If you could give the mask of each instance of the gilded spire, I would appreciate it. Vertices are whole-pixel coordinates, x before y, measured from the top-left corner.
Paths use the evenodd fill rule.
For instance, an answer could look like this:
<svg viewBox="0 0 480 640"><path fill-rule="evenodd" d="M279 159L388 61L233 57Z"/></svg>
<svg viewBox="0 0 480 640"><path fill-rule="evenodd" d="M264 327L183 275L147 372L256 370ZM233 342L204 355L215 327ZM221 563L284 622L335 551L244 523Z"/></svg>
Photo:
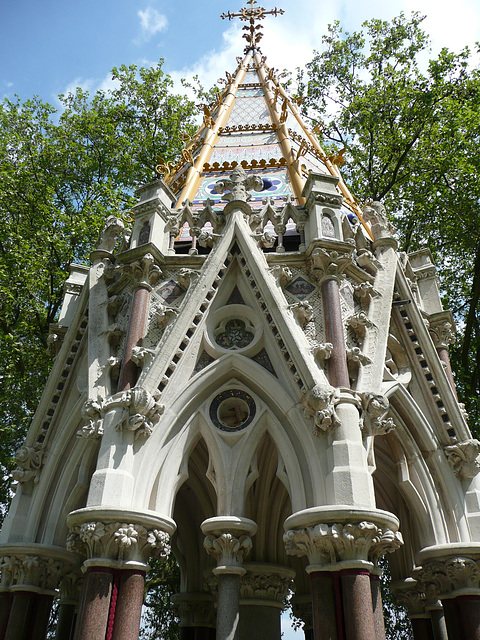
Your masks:
<svg viewBox="0 0 480 640"><path fill-rule="evenodd" d="M249 0L250 7L246 7L242 8L236 13L229 12L221 14L221 18L231 20L238 17L241 21L249 22L249 26L244 26L243 30L247 32L242 35L247 41L246 52L250 49L258 49L258 44L263 35L261 29L262 25L256 22L262 20L268 15L273 15L275 16L284 14L284 10L275 8L267 11L265 8L254 6L257 4L256 0Z"/></svg>

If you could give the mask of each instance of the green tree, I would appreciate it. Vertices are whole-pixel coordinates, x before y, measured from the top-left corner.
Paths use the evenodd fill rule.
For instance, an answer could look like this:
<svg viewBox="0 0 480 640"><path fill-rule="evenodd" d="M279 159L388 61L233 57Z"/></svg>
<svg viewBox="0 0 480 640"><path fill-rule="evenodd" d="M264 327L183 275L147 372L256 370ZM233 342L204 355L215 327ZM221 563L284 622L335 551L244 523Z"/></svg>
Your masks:
<svg viewBox="0 0 480 640"><path fill-rule="evenodd" d="M323 39L324 51L315 53L305 72L299 73L299 93L305 97L304 109L320 126L326 147L346 148L347 163L341 172L360 201L383 200L400 234L401 250L410 251L429 245L438 267L445 307L453 310L459 329L457 340L451 351L459 394L470 415L473 430L480 419L480 245L478 202L480 198L478 130L480 123L480 71L472 66L469 49L456 54L444 49L430 61L429 41L421 26L423 17L414 12L409 19L402 14L390 22L371 20L364 23L362 31L349 34L342 31L339 23L334 24Z"/></svg>
<svg viewBox="0 0 480 640"><path fill-rule="evenodd" d="M0 356L2 362L0 404L0 463L1 467L0 502L5 505L8 499L9 473L12 468L14 451L23 440L50 367L51 359L46 352L49 327L56 319L63 296L63 285L71 261L86 262L107 214L127 209L135 202L134 191L136 187L155 178L159 157L174 161L180 152L184 136L192 133L195 107L185 96L174 93L172 80L162 70L161 60L157 66L146 69L123 66L112 71L115 87L109 91L98 91L92 96L82 90L60 97L61 108L57 110L36 97L25 102L5 100L0 106Z"/></svg>

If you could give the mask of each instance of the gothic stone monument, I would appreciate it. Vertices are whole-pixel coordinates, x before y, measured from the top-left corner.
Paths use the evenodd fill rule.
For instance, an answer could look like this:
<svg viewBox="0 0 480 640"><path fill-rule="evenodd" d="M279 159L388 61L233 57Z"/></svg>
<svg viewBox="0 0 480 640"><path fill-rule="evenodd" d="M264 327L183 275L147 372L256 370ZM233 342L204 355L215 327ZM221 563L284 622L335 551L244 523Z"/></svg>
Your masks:
<svg viewBox="0 0 480 640"><path fill-rule="evenodd" d="M138 638L145 576L149 559L174 553L181 567L181 592L175 596L183 640L280 640L280 611L290 590L295 613L303 620L305 638L317 640L382 640L385 636L379 585L379 559L388 553L396 598L408 608L416 639L480 639L480 525L479 442L472 439L456 395L447 353L453 329L452 315L441 307L434 266L427 250L401 255L381 203L360 210L335 165L326 155L258 49L259 21L267 12L252 1L237 16L246 21L247 49L214 104L204 106L204 121L175 166L159 167L166 177L139 189L131 235L120 220L110 216L88 266L72 265L60 318L51 338L59 352L25 443L17 453L16 493L1 533L0 639L43 639L53 596L59 592L58 640L130 640Z"/></svg>

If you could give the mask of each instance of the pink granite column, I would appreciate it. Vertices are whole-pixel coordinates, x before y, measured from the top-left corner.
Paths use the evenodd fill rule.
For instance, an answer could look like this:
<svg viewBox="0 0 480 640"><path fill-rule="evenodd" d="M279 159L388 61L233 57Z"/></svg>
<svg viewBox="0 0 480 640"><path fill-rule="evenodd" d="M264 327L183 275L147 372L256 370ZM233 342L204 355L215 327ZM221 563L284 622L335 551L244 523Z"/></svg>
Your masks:
<svg viewBox="0 0 480 640"><path fill-rule="evenodd" d="M343 323L340 300L340 294L338 280L334 277L322 279L321 287L326 333L326 342L333 344L333 349L328 362L329 381L332 386L337 387L344 387L348 388L350 386L347 363Z"/></svg>
<svg viewBox="0 0 480 640"><path fill-rule="evenodd" d="M480 597L472 595L465 595L450 599L441 600L445 614L445 619L448 635L448 640L480 640Z"/></svg>
<svg viewBox="0 0 480 640"><path fill-rule="evenodd" d="M381 590L380 576L371 574L370 578L373 612L374 618L375 634L376 640L385 640L385 628L383 610Z"/></svg>
<svg viewBox="0 0 480 640"><path fill-rule="evenodd" d="M114 581L113 570L101 567L93 567L87 569L84 580L79 615L76 627L75 640L105 640L109 619Z"/></svg>
<svg viewBox="0 0 480 640"><path fill-rule="evenodd" d="M131 309L130 318L125 344L120 374L117 391L122 391L130 389L135 385L137 378L137 366L132 359L132 351L135 346L141 346L141 341L144 335L149 299L149 289L142 287L138 287L134 292Z"/></svg>
<svg viewBox="0 0 480 640"><path fill-rule="evenodd" d="M53 601L53 596L45 594L38 594L35 600L35 604L30 631L29 640L44 640L46 635Z"/></svg>
<svg viewBox="0 0 480 640"><path fill-rule="evenodd" d="M11 609L13 597L11 593L7 592L2 592L0 595L0 639L3 640Z"/></svg>
<svg viewBox="0 0 480 640"><path fill-rule="evenodd" d="M412 627L414 640L434 640L433 629L431 623L430 617L412 617L411 620Z"/></svg>
<svg viewBox="0 0 480 640"><path fill-rule="evenodd" d="M28 591L14 591L13 598L9 617L4 636L4 640L29 640L30 636L31 624L35 606L36 594Z"/></svg>
<svg viewBox="0 0 480 640"><path fill-rule="evenodd" d="M343 610L343 614L345 629L345 637L349 640L376 640L375 625L373 610L369 571L364 570L345 570L340 572L341 579Z"/></svg>
<svg viewBox="0 0 480 640"><path fill-rule="evenodd" d="M340 640L344 637L341 628L342 624L341 603L339 591L338 574L331 572L318 571L310 574L312 597L313 621L313 640ZM337 624L337 619L340 624Z"/></svg>
<svg viewBox="0 0 480 640"><path fill-rule="evenodd" d="M113 629L111 640L138 640L144 593L145 577L144 572L131 570L121 570L119 574L118 594L116 602Z"/></svg>
<svg viewBox="0 0 480 640"><path fill-rule="evenodd" d="M76 617L76 605L68 603L60 603L59 609L58 620L56 628L55 640L72 640L74 633Z"/></svg>

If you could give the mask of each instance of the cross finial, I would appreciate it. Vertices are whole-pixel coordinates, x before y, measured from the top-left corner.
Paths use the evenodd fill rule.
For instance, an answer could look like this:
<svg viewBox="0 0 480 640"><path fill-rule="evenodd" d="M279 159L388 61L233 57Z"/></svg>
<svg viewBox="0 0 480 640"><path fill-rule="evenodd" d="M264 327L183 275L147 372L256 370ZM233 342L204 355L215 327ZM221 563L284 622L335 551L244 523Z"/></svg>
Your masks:
<svg viewBox="0 0 480 640"><path fill-rule="evenodd" d="M248 45L246 49L257 48L258 50L258 43L261 39L263 35L260 24L256 24L256 21L263 20L266 15L274 15L275 17L284 13L284 9L277 9L276 7L272 10L267 11L262 7L257 7L257 0L249 0L248 3L251 6L242 8L236 13L228 12L221 15L222 19L229 19L238 18L242 21L249 22L249 26L244 26L243 30L247 32L242 35L247 41Z"/></svg>

